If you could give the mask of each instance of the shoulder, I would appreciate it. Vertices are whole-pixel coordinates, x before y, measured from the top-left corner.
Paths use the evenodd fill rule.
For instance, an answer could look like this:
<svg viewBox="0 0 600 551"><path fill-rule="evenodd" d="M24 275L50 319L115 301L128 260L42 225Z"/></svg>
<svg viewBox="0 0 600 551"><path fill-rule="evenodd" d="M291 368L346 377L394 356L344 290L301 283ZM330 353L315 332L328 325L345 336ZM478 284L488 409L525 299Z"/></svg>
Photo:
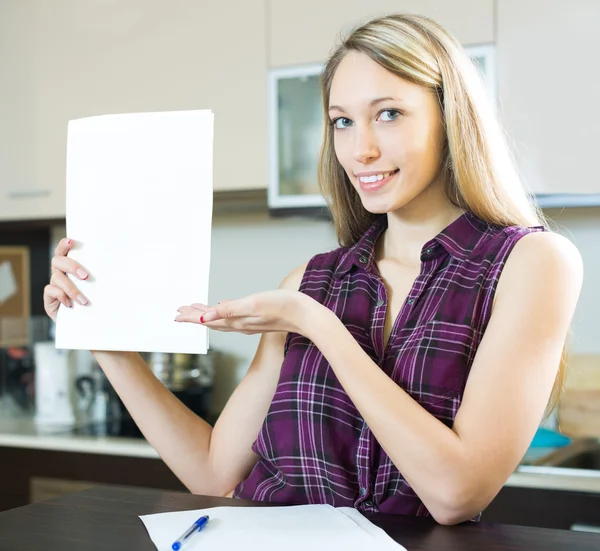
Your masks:
<svg viewBox="0 0 600 551"><path fill-rule="evenodd" d="M284 289L293 290L297 291L300 287L300 285L308 263L305 263L299 266L298 266L291 271L286 276L281 282L279 286L280 289Z"/></svg>
<svg viewBox="0 0 600 551"><path fill-rule="evenodd" d="M503 294L518 289L524 289L528 292L565 293L568 300L569 290L576 299L579 293L583 278L583 264L581 256L576 246L569 240L560 234L549 231L539 232L525 233L518 239L508 257L499 282L498 293Z"/></svg>
<svg viewBox="0 0 600 551"><path fill-rule="evenodd" d="M528 269L539 271L547 269L564 271L572 273L573 277L582 277L583 269L582 259L578 249L569 239L555 232L547 231L527 233L518 240L507 260L507 266L516 271L524 271Z"/></svg>
<svg viewBox="0 0 600 551"><path fill-rule="evenodd" d="M299 290L303 278L307 270L314 274L318 272L319 278L328 273L333 274L347 249L344 246L330 251L315 255L307 262L295 268L290 272L286 276L282 281L279 287L294 290Z"/></svg>

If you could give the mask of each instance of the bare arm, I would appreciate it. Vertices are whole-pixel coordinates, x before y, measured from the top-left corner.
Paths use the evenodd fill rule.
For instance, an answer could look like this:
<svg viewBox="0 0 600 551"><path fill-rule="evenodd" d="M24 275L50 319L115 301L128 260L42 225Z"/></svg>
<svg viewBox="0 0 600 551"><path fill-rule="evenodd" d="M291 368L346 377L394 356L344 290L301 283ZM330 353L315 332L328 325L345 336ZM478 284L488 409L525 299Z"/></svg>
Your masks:
<svg viewBox="0 0 600 551"><path fill-rule="evenodd" d="M284 333L263 334L256 354L248 371L230 398L216 424L214 429L183 404L155 377L138 353L109 352L97 351L93 353L112 385L143 434L167 465L192 493L207 495L226 495L249 473L257 458L250 449L264 418L275 390L283 355Z"/></svg>
<svg viewBox="0 0 600 551"><path fill-rule="evenodd" d="M251 448L266 414L274 393L279 376L286 333L276 332L262 335L257 352L247 373L230 398L216 424L213 428L183 404L155 377L139 354L132 352L114 352L98 351L92 352L112 385L143 434L169 467L191 492L212 495L226 495L247 475L258 459ZM66 256L73 244L63 239L58 246L52 264L52 278L44 293L44 305L49 316L55 319L59 305L69 306L80 293L65 273L76 275L81 266ZM297 290L304 272L304 265L285 277L280 287Z"/></svg>
<svg viewBox="0 0 600 551"><path fill-rule="evenodd" d="M473 363L462 402L451 430L424 409L380 369L366 354L333 313L323 309L319 314L313 310L307 335L319 348L330 363L339 380L382 446L439 523L452 524L471 518L486 507L500 489L525 452L542 418L556 375L562 349L583 281L581 259L573 244L556 234L534 233L522 238L511 253L499 282L493 313Z"/></svg>

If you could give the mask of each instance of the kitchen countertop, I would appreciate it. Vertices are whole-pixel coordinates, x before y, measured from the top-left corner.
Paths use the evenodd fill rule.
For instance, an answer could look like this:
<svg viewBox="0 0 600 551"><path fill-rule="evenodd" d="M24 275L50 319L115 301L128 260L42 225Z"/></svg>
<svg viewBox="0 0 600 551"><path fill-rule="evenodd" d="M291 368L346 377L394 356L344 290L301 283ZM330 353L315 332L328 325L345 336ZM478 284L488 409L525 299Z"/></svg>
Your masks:
<svg viewBox="0 0 600 551"><path fill-rule="evenodd" d="M145 439L110 436L86 436L67 433L68 429L63 428L61 433L58 427L41 428L36 426L33 418L0 418L0 447L11 447L62 451L159 459L159 455ZM506 482L506 486L539 488L600 493L600 471L525 465L521 464Z"/></svg>
<svg viewBox="0 0 600 551"><path fill-rule="evenodd" d="M91 453L146 458L159 458L158 454L144 438L130 438L114 436L85 436L70 433L70 429L62 427L48 427L42 428L37 426L33 418L27 417L4 418L0 417L0 447L10 447Z"/></svg>

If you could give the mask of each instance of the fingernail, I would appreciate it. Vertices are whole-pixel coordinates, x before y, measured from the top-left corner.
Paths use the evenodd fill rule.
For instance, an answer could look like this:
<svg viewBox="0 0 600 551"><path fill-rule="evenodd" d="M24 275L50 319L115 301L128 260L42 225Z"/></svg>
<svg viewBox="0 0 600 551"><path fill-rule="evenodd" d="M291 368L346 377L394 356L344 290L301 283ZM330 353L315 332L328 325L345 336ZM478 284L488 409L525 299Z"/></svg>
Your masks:
<svg viewBox="0 0 600 551"><path fill-rule="evenodd" d="M216 312L207 312L202 316L201 317L201 322L203 323L213 321L217 318L217 316Z"/></svg>
<svg viewBox="0 0 600 551"><path fill-rule="evenodd" d="M200 322L203 323L204 323L204 315L201 315L200 318Z"/></svg>
<svg viewBox="0 0 600 551"><path fill-rule="evenodd" d="M72 245L73 244L73 240L71 239L68 240L68 245Z"/></svg>
<svg viewBox="0 0 600 551"><path fill-rule="evenodd" d="M87 279L88 275L86 272L81 269L78 269L77 272L76 272L79 277L84 280Z"/></svg>
<svg viewBox="0 0 600 551"><path fill-rule="evenodd" d="M85 305L89 302L88 301L82 294L78 295L76 299L78 303L80 303L81 305Z"/></svg>

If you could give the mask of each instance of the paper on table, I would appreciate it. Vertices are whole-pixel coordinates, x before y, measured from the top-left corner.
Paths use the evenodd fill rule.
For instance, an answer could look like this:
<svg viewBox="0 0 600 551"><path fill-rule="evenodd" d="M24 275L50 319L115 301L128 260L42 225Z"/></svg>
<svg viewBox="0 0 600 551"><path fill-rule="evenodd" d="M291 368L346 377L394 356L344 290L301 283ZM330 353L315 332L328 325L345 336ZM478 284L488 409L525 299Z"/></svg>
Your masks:
<svg viewBox="0 0 600 551"><path fill-rule="evenodd" d="M198 510L163 513L140 516L152 540L158 551L171 551L171 545L201 516L208 514L211 520L204 529L185 545L185 551L202 550L223 550L298 551L364 551L374 549L381 551L400 551L405 549L353 508L335 508L329 505L299 505L282 507L220 507Z"/></svg>
<svg viewBox="0 0 600 551"><path fill-rule="evenodd" d="M207 329L199 325L174 322L178 306L199 302L207 303L211 237L212 193L213 116L211 110L197 110L100 116L70 121L68 126L66 227L68 237L74 239L77 245L68 255L82 264L91 275L85 282L69 276L90 301L89 305L59 308L56 331L56 348L154 352L207 353Z"/></svg>

